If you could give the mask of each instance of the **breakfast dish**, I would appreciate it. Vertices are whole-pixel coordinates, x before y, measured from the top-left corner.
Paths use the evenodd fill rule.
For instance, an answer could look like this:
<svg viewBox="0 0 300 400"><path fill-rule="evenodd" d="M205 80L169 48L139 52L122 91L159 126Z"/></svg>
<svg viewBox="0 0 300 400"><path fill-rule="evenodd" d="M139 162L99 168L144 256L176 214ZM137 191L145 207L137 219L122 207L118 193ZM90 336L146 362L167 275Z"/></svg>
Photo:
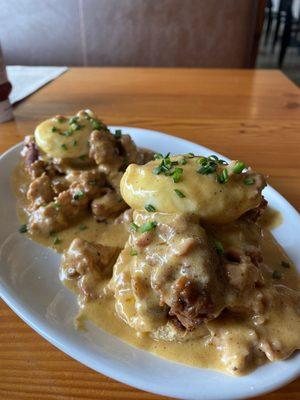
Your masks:
<svg viewBox="0 0 300 400"><path fill-rule="evenodd" d="M25 139L21 162L14 175L14 184L18 200L18 211L22 224L20 230L36 241L63 253L60 268L60 280L76 294L80 310L77 319L78 329L88 320L125 341L167 359L194 366L212 368L229 374L242 375L267 362L285 359L300 347L300 293L298 276L294 265L270 233L266 222L270 213L262 192L266 184L265 178L240 161L227 162L214 155L203 156L187 153L174 156L157 153L137 147L130 136L117 129L114 134L90 110L84 110L71 117L57 116L44 122L37 127L34 136Z"/></svg>
<svg viewBox="0 0 300 400"><path fill-rule="evenodd" d="M152 152L136 148L129 135L121 135L121 132L117 132L113 135L103 123L89 110L82 110L75 116L68 118L61 116L57 116L38 125L33 136L26 136L22 152L24 171L25 188L20 188L26 197L27 202L23 209L24 213L28 215L28 221L27 228L32 234L46 236L62 230L71 225L74 220L81 219L83 214L90 213L99 221L113 215L117 215L127 207L119 194L119 183L123 172L130 163L143 163L151 159Z"/></svg>

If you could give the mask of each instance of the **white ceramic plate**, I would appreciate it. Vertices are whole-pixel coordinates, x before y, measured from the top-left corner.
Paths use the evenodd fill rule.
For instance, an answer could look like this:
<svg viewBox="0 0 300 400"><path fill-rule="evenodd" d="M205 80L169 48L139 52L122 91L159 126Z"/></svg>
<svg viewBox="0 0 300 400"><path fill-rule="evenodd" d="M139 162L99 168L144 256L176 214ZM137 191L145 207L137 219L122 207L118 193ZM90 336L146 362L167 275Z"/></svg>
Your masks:
<svg viewBox="0 0 300 400"><path fill-rule="evenodd" d="M75 296L59 283L58 275L59 255L31 241L25 236L18 233L19 224L15 209L15 200L10 184L10 177L19 159L20 144L7 151L0 159L0 294L4 301L25 321L35 330L54 345L69 355L92 369L125 383L150 392L183 399L219 400L249 398L275 389L296 378L300 373L300 356L299 352L288 360L265 365L245 377L232 377L207 369L194 368L161 359L145 351L137 349L104 332L90 324L87 332L79 332L74 329L73 322L77 309ZM300 270L300 218L296 210L278 193L270 187L266 187L264 193L270 205L281 212L284 218L283 223L272 232ZM174 154L192 152L203 155L208 155L214 152L199 145L154 131L134 128L118 127L111 127L112 130L119 129L130 134L139 146L147 147L165 154L169 151Z"/></svg>

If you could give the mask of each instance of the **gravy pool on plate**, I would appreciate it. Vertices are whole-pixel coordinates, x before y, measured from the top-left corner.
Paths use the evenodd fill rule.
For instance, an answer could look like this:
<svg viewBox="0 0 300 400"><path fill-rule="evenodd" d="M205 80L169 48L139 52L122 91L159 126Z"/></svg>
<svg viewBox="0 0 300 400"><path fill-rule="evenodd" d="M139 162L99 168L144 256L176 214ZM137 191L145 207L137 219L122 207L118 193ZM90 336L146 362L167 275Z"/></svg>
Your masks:
<svg viewBox="0 0 300 400"><path fill-rule="evenodd" d="M157 154L136 147L130 136L120 131L113 133L90 110L82 110L73 117L57 116L42 123L37 127L34 135L25 139L22 158L14 177L20 218L23 224L20 229L34 240L63 253L60 274L62 282L76 294L80 310L77 322L81 326L87 318L102 328L129 343L165 358L194 366L212 368L236 375L246 373L261 364L286 358L300 347L299 279L295 267L267 229L274 221L275 212L270 212L262 195L266 179L239 161L226 162L215 156L203 157L192 154L174 156Z"/></svg>

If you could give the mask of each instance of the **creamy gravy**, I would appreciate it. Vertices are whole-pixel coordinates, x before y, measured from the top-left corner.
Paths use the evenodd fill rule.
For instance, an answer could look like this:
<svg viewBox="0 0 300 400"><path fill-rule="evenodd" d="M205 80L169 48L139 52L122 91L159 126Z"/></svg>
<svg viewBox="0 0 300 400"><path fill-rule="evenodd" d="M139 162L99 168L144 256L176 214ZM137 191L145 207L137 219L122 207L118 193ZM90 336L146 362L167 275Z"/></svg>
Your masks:
<svg viewBox="0 0 300 400"><path fill-rule="evenodd" d="M208 338L196 339L183 342L173 342L155 341L147 334L137 333L116 316L113 296L106 296L97 301L83 305L77 319L78 327L84 327L85 320L91 320L94 324L124 341L138 348L146 350L163 358L192 366L212 368L227 373L218 349ZM257 328L254 322L235 319L218 319L210 323L216 331L221 328L230 330L232 337L231 345L242 349L243 343L255 329L258 335L260 330L266 330L272 339L279 341L283 338L285 343L292 349L300 348L300 315L290 307L286 307L279 301L274 301L270 314L269 321ZM68 247L70 243L76 236L105 245L123 247L128 237L128 233L123 224L114 225L112 221L105 223L98 223L90 216L86 216L69 228L55 235L59 238L59 243L54 245L53 235L46 238L39 236L30 237L45 246L53 248L60 253ZM273 283L293 289L299 289L299 278L296 270L281 247L276 242L270 232L265 228L262 244L263 253L266 266L264 277ZM26 189L28 184L22 168L18 167L13 177L13 183L18 201L18 212L22 223L26 223ZM266 213L264 226L273 227L281 224L282 218L278 212L271 210ZM273 270L277 270L281 275L281 279L275 282L271 278ZM289 262L289 268L283 267L281 261ZM74 290L70 283L64 282L69 289ZM286 296L288 300L290 289L286 289ZM286 357L292 352L288 350ZM259 362L265 362L265 357Z"/></svg>
<svg viewBox="0 0 300 400"><path fill-rule="evenodd" d="M113 224L113 219L109 219L105 222L98 223L91 214L87 214L76 221L67 229L61 231L56 234L48 236L36 235L38 234L28 235L31 239L41 244L46 247L49 247L60 253L67 249L74 238L77 237L90 241L96 241L106 246L124 247L126 241L128 237L128 233L123 224ZM17 199L17 211L21 223L27 223L27 214L26 210L28 202L26 198L26 193L29 182L22 166L18 166L15 170L12 179L12 183ZM53 243L58 242L57 245Z"/></svg>
<svg viewBox="0 0 300 400"><path fill-rule="evenodd" d="M220 370L225 373L229 373L225 369L217 348L207 338L192 340L185 342L172 342L156 341L150 338L148 334L138 334L125 323L117 317L114 311L114 300L112 297L104 298L97 302L84 305L80 312L79 316L81 323L88 319L94 322L99 327L136 347L149 351L163 358L197 367L205 367ZM288 308L283 311L282 306L276 303L271 311L271 319L259 329L267 329L270 336L279 340L284 337L285 343L288 337L289 345L295 349L300 347L300 316ZM263 253L268 266L271 270L276 269L282 273L282 278L279 285L286 285L291 288L295 289L299 288L299 278L296 270L281 247L276 242L271 234L266 230L263 241ZM226 327L235 333L235 340L231 341L233 346L242 346L246 335L251 333L255 327L254 323L246 324L244 320L233 319L224 321L219 319L211 324ZM287 260L290 264L290 268L285 268L280 265L280 260Z"/></svg>

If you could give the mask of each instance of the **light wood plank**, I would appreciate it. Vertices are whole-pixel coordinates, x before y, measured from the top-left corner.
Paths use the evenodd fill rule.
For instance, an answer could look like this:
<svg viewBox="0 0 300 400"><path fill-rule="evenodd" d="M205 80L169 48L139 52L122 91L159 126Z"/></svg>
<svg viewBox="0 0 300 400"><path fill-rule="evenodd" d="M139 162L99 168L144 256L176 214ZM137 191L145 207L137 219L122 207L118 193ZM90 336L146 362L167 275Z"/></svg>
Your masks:
<svg viewBox="0 0 300 400"><path fill-rule="evenodd" d="M4 151L21 140L25 134L31 133L38 122L56 113L72 113L82 108L90 108L96 111L106 123L154 129L166 132L207 146L230 157L239 158L252 165L258 170L270 176L269 182L286 197L295 207L300 208L300 91L280 71L181 69L88 68L74 68L15 107L15 121L0 125L0 152ZM4 400L18 400L123 399L162 399L162 397L142 392L107 378L88 369L56 349L33 331L14 314L4 303L0 301L0 398ZM277 391L260 398L266 400L295 400L300 398L300 379Z"/></svg>

